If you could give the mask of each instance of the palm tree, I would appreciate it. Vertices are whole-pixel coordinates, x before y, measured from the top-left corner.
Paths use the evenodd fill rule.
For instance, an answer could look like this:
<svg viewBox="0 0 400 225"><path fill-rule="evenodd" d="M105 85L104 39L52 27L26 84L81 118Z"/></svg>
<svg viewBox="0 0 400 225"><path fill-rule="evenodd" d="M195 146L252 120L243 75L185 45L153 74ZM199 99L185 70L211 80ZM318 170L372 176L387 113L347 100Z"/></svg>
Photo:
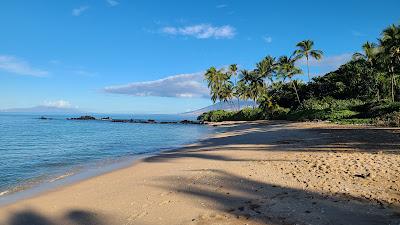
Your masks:
<svg viewBox="0 0 400 225"><path fill-rule="evenodd" d="M210 90L211 100L215 103L218 98L218 91L219 87L218 80L218 70L214 67L210 67L206 72L204 76L207 81L208 87Z"/></svg>
<svg viewBox="0 0 400 225"><path fill-rule="evenodd" d="M265 88L265 84L262 76L261 76L257 73L253 71L243 70L241 70L241 80L238 82L241 82L247 85L249 89L248 92L249 98L256 102L256 99L263 93Z"/></svg>
<svg viewBox="0 0 400 225"><path fill-rule="evenodd" d="M257 63L256 66L255 72L260 76L265 79L269 79L271 82L272 84L273 80L273 76L275 72L276 68L276 65L275 58L271 56L266 56L263 60Z"/></svg>
<svg viewBox="0 0 400 225"><path fill-rule="evenodd" d="M231 76L232 77L234 78L233 89L236 89L237 85L237 73L238 69L237 64L231 64L229 67L229 72ZM234 91L234 96L237 98L238 108L236 109L240 110L240 100L238 94L237 96L238 92L236 91Z"/></svg>
<svg viewBox="0 0 400 225"><path fill-rule="evenodd" d="M278 60L278 74L285 79L286 78L288 78L294 89L299 104L301 104L300 98L295 84L293 81L293 77L298 74L301 74L302 72L303 71L299 68L295 66L295 63L298 58L294 57L281 56Z"/></svg>
<svg viewBox="0 0 400 225"><path fill-rule="evenodd" d="M366 43L362 45L363 54L358 52L353 54L353 59L362 59L366 60L369 65L371 73L374 73L375 64L377 59L378 52L379 50L377 44L373 43L367 41ZM379 87L379 80L377 75L375 78L375 84L377 88L377 98L378 102L380 100Z"/></svg>
<svg viewBox="0 0 400 225"><path fill-rule="evenodd" d="M241 80L237 82L236 89L237 97L238 95L239 99L246 100L250 99L251 96L249 87L248 86L244 81Z"/></svg>
<svg viewBox="0 0 400 225"><path fill-rule="evenodd" d="M391 75L391 94L392 100L394 103L395 99L395 92L394 88L395 82L395 67L400 64L400 25L395 26L397 25L392 24L392 25L385 29L382 33L382 37L380 40L381 50L383 53L387 58L389 74Z"/></svg>
<svg viewBox="0 0 400 225"><path fill-rule="evenodd" d="M324 53L320 50L317 50L313 49L314 43L312 40L304 40L295 45L300 49L295 50L294 55L295 53L296 57L301 58L305 57L307 65L308 81L312 80L310 79L309 64L309 59L310 57L316 59L316 60L320 60L322 58L323 54Z"/></svg>

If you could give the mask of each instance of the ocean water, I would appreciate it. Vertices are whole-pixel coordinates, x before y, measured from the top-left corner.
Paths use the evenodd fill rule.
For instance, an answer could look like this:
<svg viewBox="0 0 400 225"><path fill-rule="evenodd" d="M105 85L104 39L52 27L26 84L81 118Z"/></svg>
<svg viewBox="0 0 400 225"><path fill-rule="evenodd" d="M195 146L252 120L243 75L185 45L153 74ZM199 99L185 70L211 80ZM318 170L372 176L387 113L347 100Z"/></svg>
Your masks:
<svg viewBox="0 0 400 225"><path fill-rule="evenodd" d="M42 184L52 182L76 174L124 161L146 154L156 153L163 150L176 148L205 137L213 132L212 128L200 125L166 124L151 124L115 123L107 121L76 121L66 120L67 116L49 116L52 120L40 120L38 115L8 115L0 114L0 198L10 194ZM110 115L114 118L132 118L124 115ZM160 117L160 120L174 120L174 117ZM158 119L157 116L147 118Z"/></svg>

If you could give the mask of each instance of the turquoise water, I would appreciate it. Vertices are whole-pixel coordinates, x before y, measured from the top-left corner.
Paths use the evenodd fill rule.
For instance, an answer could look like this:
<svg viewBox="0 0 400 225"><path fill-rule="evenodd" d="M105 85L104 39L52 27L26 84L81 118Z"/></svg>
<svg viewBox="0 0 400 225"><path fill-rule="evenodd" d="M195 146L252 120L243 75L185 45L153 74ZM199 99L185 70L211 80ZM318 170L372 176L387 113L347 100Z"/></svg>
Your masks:
<svg viewBox="0 0 400 225"><path fill-rule="evenodd" d="M50 116L53 120L41 120L35 115L0 115L0 196L26 189L39 184L56 180L60 178L105 165L115 163L132 158L139 155L154 153L159 151L178 147L204 137L212 132L211 128L202 125L156 124L113 123L108 121L74 121L66 120L67 116ZM168 120L174 119L168 116ZM119 118L130 118L125 116Z"/></svg>

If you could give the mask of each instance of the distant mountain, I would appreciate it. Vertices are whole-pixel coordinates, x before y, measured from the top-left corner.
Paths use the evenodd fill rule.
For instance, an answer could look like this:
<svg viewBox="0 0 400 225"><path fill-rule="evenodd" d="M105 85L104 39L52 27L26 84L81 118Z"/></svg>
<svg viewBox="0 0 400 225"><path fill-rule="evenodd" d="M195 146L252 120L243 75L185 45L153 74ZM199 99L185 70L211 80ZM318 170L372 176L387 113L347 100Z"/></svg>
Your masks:
<svg viewBox="0 0 400 225"><path fill-rule="evenodd" d="M202 113L214 110L223 110L232 111L237 110L238 106L238 102L236 101L232 101L234 102L219 102L209 106L196 110L188 112L182 113L180 114L183 115L192 115L192 116L196 115L201 115ZM239 101L240 109L244 109L243 108L256 106L256 104L252 101Z"/></svg>
<svg viewBox="0 0 400 225"><path fill-rule="evenodd" d="M82 113L82 111L81 111L76 108L64 108L60 107L44 106L34 106L36 107L22 108L15 108L0 110L0 113L24 113L43 114L71 114Z"/></svg>

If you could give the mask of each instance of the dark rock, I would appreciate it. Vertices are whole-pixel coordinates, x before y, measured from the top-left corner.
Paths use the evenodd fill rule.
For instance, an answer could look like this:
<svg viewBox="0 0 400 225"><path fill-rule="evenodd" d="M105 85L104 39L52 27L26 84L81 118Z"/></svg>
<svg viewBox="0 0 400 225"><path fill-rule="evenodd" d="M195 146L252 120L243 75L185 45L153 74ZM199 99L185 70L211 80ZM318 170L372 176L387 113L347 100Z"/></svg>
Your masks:
<svg viewBox="0 0 400 225"><path fill-rule="evenodd" d="M53 118L49 118L47 117L42 116L38 119L45 120L51 120Z"/></svg>
<svg viewBox="0 0 400 225"><path fill-rule="evenodd" d="M184 120L180 121L181 124L200 124L200 122L198 121Z"/></svg>
<svg viewBox="0 0 400 225"><path fill-rule="evenodd" d="M92 116L86 115L87 116L83 116L76 118L68 118L68 120L96 120L96 118Z"/></svg>

